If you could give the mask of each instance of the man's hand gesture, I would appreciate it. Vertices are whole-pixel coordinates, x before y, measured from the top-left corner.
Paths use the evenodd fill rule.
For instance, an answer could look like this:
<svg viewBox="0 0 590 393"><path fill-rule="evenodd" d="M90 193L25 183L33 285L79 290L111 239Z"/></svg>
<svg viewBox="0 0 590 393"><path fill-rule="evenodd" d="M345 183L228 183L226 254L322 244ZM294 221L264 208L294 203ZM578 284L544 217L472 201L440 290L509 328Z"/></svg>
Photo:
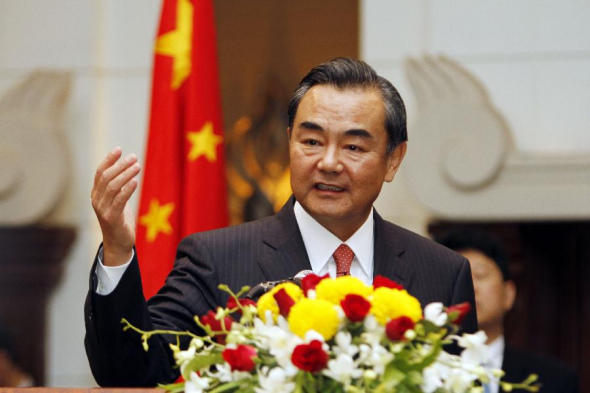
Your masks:
<svg viewBox="0 0 590 393"><path fill-rule="evenodd" d="M136 177L140 170L140 166L134 153L122 158L122 149L116 146L100 164L97 169L91 194L92 204L101 228L103 239L103 264L107 266L118 266L126 263L131 259L135 240L135 221L127 203L129 199L137 187L138 183Z"/></svg>

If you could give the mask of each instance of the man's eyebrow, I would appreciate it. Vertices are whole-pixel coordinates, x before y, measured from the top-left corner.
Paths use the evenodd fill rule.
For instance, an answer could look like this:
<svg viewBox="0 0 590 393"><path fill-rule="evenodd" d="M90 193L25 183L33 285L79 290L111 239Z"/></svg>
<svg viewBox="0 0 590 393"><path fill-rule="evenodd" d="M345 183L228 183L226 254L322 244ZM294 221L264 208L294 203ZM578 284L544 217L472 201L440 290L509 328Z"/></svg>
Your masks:
<svg viewBox="0 0 590 393"><path fill-rule="evenodd" d="M344 132L345 136L355 136L363 138L373 138L373 135L368 131L364 129L351 129ZM303 121L299 126L306 129L320 131L324 131L322 126L314 122L308 121Z"/></svg>
<svg viewBox="0 0 590 393"><path fill-rule="evenodd" d="M363 138L373 138L373 135L368 131L364 129L352 129L345 131L345 135L350 136L355 136Z"/></svg>
<svg viewBox="0 0 590 393"><path fill-rule="evenodd" d="M301 123L300 123L299 127L305 128L307 129L320 131L324 131L324 130L319 124L309 121L305 121Z"/></svg>

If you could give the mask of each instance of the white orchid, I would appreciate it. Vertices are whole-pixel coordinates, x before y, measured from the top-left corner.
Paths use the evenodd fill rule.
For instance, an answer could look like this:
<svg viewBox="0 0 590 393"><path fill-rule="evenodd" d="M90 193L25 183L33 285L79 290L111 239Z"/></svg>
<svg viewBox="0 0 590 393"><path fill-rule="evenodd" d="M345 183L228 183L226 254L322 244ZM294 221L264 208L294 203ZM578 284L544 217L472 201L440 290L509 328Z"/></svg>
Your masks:
<svg viewBox="0 0 590 393"><path fill-rule="evenodd" d="M421 387L424 393L432 393L443 386L443 379L448 373L448 367L440 363L436 362L430 366L424 369L423 374L423 383Z"/></svg>
<svg viewBox="0 0 590 393"><path fill-rule="evenodd" d="M343 384L345 388L349 386L352 378L360 378L363 374L363 370L358 368L353 359L350 355L341 352L336 359L333 359L328 362L328 369L323 371L323 374Z"/></svg>
<svg viewBox="0 0 590 393"><path fill-rule="evenodd" d="M450 392L455 393L462 393L467 391L473 386L473 382L478 378L476 376L468 372L467 370L459 368L454 368L449 371L449 375L446 380L444 385L446 389Z"/></svg>
<svg viewBox="0 0 590 393"><path fill-rule="evenodd" d="M263 367L258 374L259 382L260 387L255 388L256 393L288 393L294 391L296 386L294 382L289 380L285 370L280 367L275 367L269 370L269 367Z"/></svg>
<svg viewBox="0 0 590 393"><path fill-rule="evenodd" d="M189 380L185 381L185 393L202 393L209 388L209 382L208 378L204 378L199 376L196 372L191 372Z"/></svg>
<svg viewBox="0 0 590 393"><path fill-rule="evenodd" d="M383 375L385 368L390 361L394 359L394 354L389 351L384 347L378 344L373 346L371 346L364 344L359 345L360 355L357 363L367 366L371 367L375 373L379 375Z"/></svg>
<svg viewBox="0 0 590 393"><path fill-rule="evenodd" d="M487 337L484 331L480 331L474 334L470 334L464 333L461 337L457 336L453 336L457 341L459 346L465 348L461 354L461 360L468 365L474 365L478 366L487 362L489 358L489 349L486 345Z"/></svg>
<svg viewBox="0 0 590 393"><path fill-rule="evenodd" d="M336 334L335 339L335 345L332 349L335 355L346 354L350 356L355 356L359 351L358 346L352 344L352 336L349 332L341 331Z"/></svg>
<svg viewBox="0 0 590 393"><path fill-rule="evenodd" d="M436 303L431 303L427 305L424 309L424 319L428 320L437 326L443 326L447 321L448 317L446 313L444 312L444 308L443 304L439 302L434 302Z"/></svg>

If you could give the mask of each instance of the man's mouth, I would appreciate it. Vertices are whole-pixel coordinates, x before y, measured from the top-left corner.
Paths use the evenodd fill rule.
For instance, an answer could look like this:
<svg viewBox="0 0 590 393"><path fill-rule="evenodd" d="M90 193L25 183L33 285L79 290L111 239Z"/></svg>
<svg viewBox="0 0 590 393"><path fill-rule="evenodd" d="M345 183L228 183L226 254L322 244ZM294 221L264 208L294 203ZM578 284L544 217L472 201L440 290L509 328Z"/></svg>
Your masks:
<svg viewBox="0 0 590 393"><path fill-rule="evenodd" d="M344 189L333 185L329 185L320 183L318 183L314 186L318 189L324 191L333 191L337 192L344 191Z"/></svg>

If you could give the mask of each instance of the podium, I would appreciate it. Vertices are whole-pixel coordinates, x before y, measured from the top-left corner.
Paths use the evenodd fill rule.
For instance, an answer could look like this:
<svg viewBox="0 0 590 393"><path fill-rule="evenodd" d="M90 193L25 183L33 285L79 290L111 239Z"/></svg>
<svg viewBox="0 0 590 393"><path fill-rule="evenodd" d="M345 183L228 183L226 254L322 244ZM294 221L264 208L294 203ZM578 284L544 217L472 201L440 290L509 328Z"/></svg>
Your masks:
<svg viewBox="0 0 590 393"><path fill-rule="evenodd" d="M42 387L34 388L4 388L0 387L0 393L164 393L166 390L154 388L46 388Z"/></svg>

